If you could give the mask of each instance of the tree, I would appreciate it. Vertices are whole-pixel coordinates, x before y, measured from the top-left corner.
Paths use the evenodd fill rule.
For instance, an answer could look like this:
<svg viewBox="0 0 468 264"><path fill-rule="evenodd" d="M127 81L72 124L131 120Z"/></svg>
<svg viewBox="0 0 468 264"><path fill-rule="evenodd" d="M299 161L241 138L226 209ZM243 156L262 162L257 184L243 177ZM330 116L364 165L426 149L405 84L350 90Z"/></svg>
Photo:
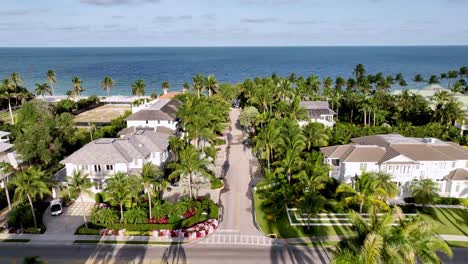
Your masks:
<svg viewBox="0 0 468 264"><path fill-rule="evenodd" d="M41 84L37 83L35 84L36 88L35 91L36 95L40 95L44 97L45 93L46 94L52 95L52 92L50 86L46 83Z"/></svg>
<svg viewBox="0 0 468 264"><path fill-rule="evenodd" d="M71 176L67 177L68 184L68 188L70 192L73 196L77 196L80 197L82 203L83 201L83 195L86 194L92 197L92 193L90 189L91 189L93 185L90 181L88 177L89 175L80 170L74 170ZM87 215L83 214L83 218L86 228L88 228L86 216Z"/></svg>
<svg viewBox="0 0 468 264"><path fill-rule="evenodd" d="M244 109L241 113L239 119L240 125L244 127L247 131L252 132L255 130L255 126L257 122L259 115L258 109L252 106L251 106L244 108Z"/></svg>
<svg viewBox="0 0 468 264"><path fill-rule="evenodd" d="M173 155L174 160L177 162L179 159L179 155L180 151L184 148L185 144L183 140L176 136L173 135L169 137L169 148L171 152Z"/></svg>
<svg viewBox="0 0 468 264"><path fill-rule="evenodd" d="M398 186L393 182L392 181L392 177L390 174L383 172L377 172L376 174L375 172L376 180L374 187L376 189L374 190L377 195L380 199L385 200L391 198L393 198L398 195Z"/></svg>
<svg viewBox="0 0 468 264"><path fill-rule="evenodd" d="M101 88L106 91L108 98L110 95L110 90L114 87L115 83L115 81L109 76L105 76L101 83Z"/></svg>
<svg viewBox="0 0 468 264"><path fill-rule="evenodd" d="M107 185L104 191L109 194L109 198L113 201L119 205L120 211L120 223L123 223L124 218L123 211L123 206L125 202L131 198L134 192L135 179L127 174L121 172L117 172L116 174L107 181Z"/></svg>
<svg viewBox="0 0 468 264"><path fill-rule="evenodd" d="M170 83L168 81L164 81L161 86L164 92L164 94L167 94L170 87Z"/></svg>
<svg viewBox="0 0 468 264"><path fill-rule="evenodd" d="M190 84L188 82L184 82L183 87L183 91L186 92L190 90Z"/></svg>
<svg viewBox="0 0 468 264"><path fill-rule="evenodd" d="M451 85L451 81L452 79L456 79L458 76L458 71L454 70L450 71L447 74L447 78L449 82L448 83L448 87L450 90Z"/></svg>
<svg viewBox="0 0 468 264"><path fill-rule="evenodd" d="M0 163L0 171L3 179L3 183L5 194L6 200L7 198L8 210L10 211L13 209L12 208L9 191L8 190L8 185L7 178L8 180L8 175L12 174L16 172L15 168L10 164L4 161L3 161L1 162Z"/></svg>
<svg viewBox="0 0 468 264"><path fill-rule="evenodd" d="M197 91L198 98L200 98L200 92L204 90L205 88L205 76L201 74L197 74L192 78L193 82L193 89Z"/></svg>
<svg viewBox="0 0 468 264"><path fill-rule="evenodd" d="M267 167L269 171L271 166L270 164L274 157L274 149L281 144L281 138L280 133L281 133L280 129L276 127L272 124L269 124L259 132L257 136L253 138L255 145L254 150L259 153L261 158L265 159L267 162Z"/></svg>
<svg viewBox="0 0 468 264"><path fill-rule="evenodd" d="M163 178L163 174L160 168L150 162L148 162L143 165L142 170L139 175L140 180L148 197L149 218L151 218L152 212L152 196L156 193L159 195L160 190L169 183ZM155 191L157 186L159 191Z"/></svg>
<svg viewBox="0 0 468 264"><path fill-rule="evenodd" d="M11 105L11 98L15 97L16 95L15 90L14 86L15 87L14 83L9 79L4 79L1 84L0 87L0 98L9 100L8 101L8 106L11 120L11 124L14 125L15 123Z"/></svg>
<svg viewBox="0 0 468 264"><path fill-rule="evenodd" d="M306 139L306 146L307 150L311 150L314 148L316 148L328 146L329 141L329 137L328 132L323 124L319 123L310 123L303 127L303 133Z"/></svg>
<svg viewBox="0 0 468 264"><path fill-rule="evenodd" d="M180 153L180 158L179 162L175 163L170 163L167 167L174 170L169 177L172 178L180 178L185 176L188 180L189 198L193 200L192 189L192 182L195 175L196 174L206 177L211 177L207 170L210 163L206 158L200 156L200 152L192 146L190 145Z"/></svg>
<svg viewBox="0 0 468 264"><path fill-rule="evenodd" d="M76 76L72 78L73 91L78 97L79 98L81 94L84 90L84 89L82 85L82 80L77 76Z"/></svg>
<svg viewBox="0 0 468 264"><path fill-rule="evenodd" d="M356 65L353 71L353 74L357 83L358 86L361 86L364 78L365 78L366 72L366 71L363 64L360 64Z"/></svg>
<svg viewBox="0 0 468 264"><path fill-rule="evenodd" d="M411 191L412 195L417 203L422 203L424 207L425 206L432 203L437 196L438 198L437 190L438 192L438 184L430 179L421 179L423 180L414 181L411 186Z"/></svg>
<svg viewBox="0 0 468 264"><path fill-rule="evenodd" d="M57 81L55 73L53 70L48 70L47 73L47 78L49 82L50 86L52 90L52 95L55 95L54 85Z"/></svg>
<svg viewBox="0 0 468 264"><path fill-rule="evenodd" d="M436 84L440 83L439 79L437 75L431 75L429 80L428 83L431 84Z"/></svg>
<svg viewBox="0 0 468 264"><path fill-rule="evenodd" d="M39 256L33 256L31 257L25 257L23 258L23 262L21 263L26 264L43 264L47 263L39 259Z"/></svg>
<svg viewBox="0 0 468 264"><path fill-rule="evenodd" d="M205 89L209 90L208 91L208 96L210 96L218 92L219 86L218 82L215 77L214 75L208 75L205 81Z"/></svg>
<svg viewBox="0 0 468 264"><path fill-rule="evenodd" d="M422 75L420 74L416 74L413 79L414 82L425 82L425 81Z"/></svg>
<svg viewBox="0 0 468 264"><path fill-rule="evenodd" d="M35 227L37 228L37 222L33 202L36 197L40 197L41 199L47 194L51 193L47 185L45 179L44 174L45 173L34 167L30 167L23 172L16 174L11 183L16 186L14 197L15 201L23 201L27 199L30 205Z"/></svg>
<svg viewBox="0 0 468 264"><path fill-rule="evenodd" d="M132 89L132 93L133 95L137 95L138 98L143 95L145 95L145 89L146 85L143 80L140 79L135 82L135 83L131 85Z"/></svg>

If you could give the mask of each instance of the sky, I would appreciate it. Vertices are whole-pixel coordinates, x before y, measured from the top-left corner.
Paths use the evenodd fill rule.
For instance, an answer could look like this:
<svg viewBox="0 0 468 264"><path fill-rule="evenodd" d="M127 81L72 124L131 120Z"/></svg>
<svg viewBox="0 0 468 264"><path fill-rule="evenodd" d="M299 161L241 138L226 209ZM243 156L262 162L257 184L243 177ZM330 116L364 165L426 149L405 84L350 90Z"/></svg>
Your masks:
<svg viewBox="0 0 468 264"><path fill-rule="evenodd" d="M0 0L0 47L44 47L177 46L331 46L388 45L468 45L467 11L468 7L468 0Z"/></svg>

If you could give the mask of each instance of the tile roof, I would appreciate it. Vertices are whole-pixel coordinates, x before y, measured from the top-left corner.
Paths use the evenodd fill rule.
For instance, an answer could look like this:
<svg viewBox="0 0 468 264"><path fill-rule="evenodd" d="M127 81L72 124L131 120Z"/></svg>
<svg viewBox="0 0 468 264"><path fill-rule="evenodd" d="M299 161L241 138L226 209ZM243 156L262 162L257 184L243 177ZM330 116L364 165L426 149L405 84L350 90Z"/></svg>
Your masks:
<svg viewBox="0 0 468 264"><path fill-rule="evenodd" d="M148 107L141 110L131 115L126 118L127 121L138 120L168 120L172 121L177 118L177 114L178 108L181 104L181 102L177 100L167 99L159 99L153 104Z"/></svg>
<svg viewBox="0 0 468 264"><path fill-rule="evenodd" d="M300 106L306 109L309 114L310 118L314 118L314 119L318 118L322 115L337 115L334 111L329 108L329 104L328 101L300 101Z"/></svg>
<svg viewBox="0 0 468 264"><path fill-rule="evenodd" d="M468 171L465 169L463 169L459 168L461 169L456 169L450 172L445 178L449 180L456 181L468 181Z"/></svg>

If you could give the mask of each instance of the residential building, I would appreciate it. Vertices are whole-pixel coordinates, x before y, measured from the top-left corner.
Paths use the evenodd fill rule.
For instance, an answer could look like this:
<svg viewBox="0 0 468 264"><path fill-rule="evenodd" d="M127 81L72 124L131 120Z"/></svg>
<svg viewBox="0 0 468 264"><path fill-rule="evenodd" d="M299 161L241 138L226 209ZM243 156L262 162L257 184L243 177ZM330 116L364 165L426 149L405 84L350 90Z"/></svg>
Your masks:
<svg viewBox="0 0 468 264"><path fill-rule="evenodd" d="M468 197L468 172L468 150L454 143L446 142L432 138L416 138L404 137L398 134L387 134L353 138L351 144L334 146L321 148L326 163L331 165L330 176L342 182L352 183L354 178L365 172L384 172L389 173L400 188L400 197L405 197L410 195L411 182L422 179L431 179L439 184L439 195L446 197Z"/></svg>
<svg viewBox="0 0 468 264"><path fill-rule="evenodd" d="M329 108L329 104L328 101L300 101L300 106L306 109L308 113L309 119L307 120L302 120L298 122L302 126L310 122L322 123L326 127L332 127L335 123L334 118L335 112Z"/></svg>
<svg viewBox="0 0 468 264"><path fill-rule="evenodd" d="M171 129L176 130L177 126L177 114L178 108L181 104L181 102L177 100L171 99L157 99L157 100L140 105L136 107L132 107L133 114L126 118L127 123L127 127L146 127L155 128L163 126Z"/></svg>
<svg viewBox="0 0 468 264"><path fill-rule="evenodd" d="M141 170L144 163L149 162L159 166L164 166L169 158L169 153L168 149L169 141L169 137L173 131L166 128L149 130L141 129L136 129L132 131L122 131L120 138L103 138L92 141L60 162L65 164L66 176L71 176L76 169L89 175L89 179L94 183L93 192L101 191L105 186L105 181L117 172L130 173L135 173Z"/></svg>
<svg viewBox="0 0 468 264"><path fill-rule="evenodd" d="M20 165L22 162L17 155L13 148L13 146L10 142L9 135L11 134L10 132L0 131L0 162L5 162L9 164L14 168L17 169ZM3 189L4 181L9 181L10 174L7 174L1 171L0 172L0 187L2 187Z"/></svg>

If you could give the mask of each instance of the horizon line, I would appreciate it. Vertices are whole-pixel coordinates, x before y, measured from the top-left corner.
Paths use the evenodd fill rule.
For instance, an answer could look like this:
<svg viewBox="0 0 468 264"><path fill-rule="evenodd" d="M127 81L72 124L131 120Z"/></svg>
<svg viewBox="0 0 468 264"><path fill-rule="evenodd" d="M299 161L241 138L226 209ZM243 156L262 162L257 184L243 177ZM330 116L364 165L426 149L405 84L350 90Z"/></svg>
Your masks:
<svg viewBox="0 0 468 264"><path fill-rule="evenodd" d="M343 48L354 47L467 47L468 44L432 44L426 45L422 44L406 45L372 45L366 44L368 45L233 45L205 46L180 46L176 45L172 46L0 46L0 49L25 48L86 48L313 48L311 47L320 48L327 48L334 47L338 48L343 47Z"/></svg>

